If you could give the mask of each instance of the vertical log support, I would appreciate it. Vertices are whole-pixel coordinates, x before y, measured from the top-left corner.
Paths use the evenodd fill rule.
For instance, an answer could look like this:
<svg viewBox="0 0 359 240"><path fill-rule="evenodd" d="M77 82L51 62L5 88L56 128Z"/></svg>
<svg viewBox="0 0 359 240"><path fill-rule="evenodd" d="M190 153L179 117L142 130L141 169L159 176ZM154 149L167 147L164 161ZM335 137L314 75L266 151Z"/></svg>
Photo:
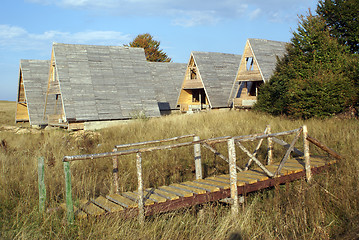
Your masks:
<svg viewBox="0 0 359 240"><path fill-rule="evenodd" d="M144 191L143 187L142 168L142 162L141 153L137 153L136 156L136 162L138 181L138 209L139 211L138 216L139 222L142 226L144 223L145 216L144 207Z"/></svg>
<svg viewBox="0 0 359 240"><path fill-rule="evenodd" d="M268 156L267 165L268 165L272 164L273 158L273 141L271 137L268 137ZM271 128L269 124L267 127L267 134L271 134Z"/></svg>
<svg viewBox="0 0 359 240"><path fill-rule="evenodd" d="M238 210L239 204L238 197L237 180L236 161L236 156L234 139L232 137L230 140L229 138L227 142L228 146L229 164L230 180L230 184L231 198L233 202L232 205L232 210L231 210L233 215L237 215L238 214Z"/></svg>
<svg viewBox="0 0 359 240"><path fill-rule="evenodd" d="M309 142L307 138L308 136L308 130L306 125L304 125L303 128L303 136L304 152L305 164L306 178L307 182L310 182L312 177L310 162L310 161Z"/></svg>
<svg viewBox="0 0 359 240"><path fill-rule="evenodd" d="M38 160L38 179L39 197L39 211L42 213L44 213L45 209L46 193L46 188L44 178L45 174L44 169L44 157L39 157Z"/></svg>
<svg viewBox="0 0 359 240"><path fill-rule="evenodd" d="M74 211L72 197L71 175L70 168L70 162L64 162L64 166L65 182L66 199L67 215L67 220L69 224L73 224L74 220Z"/></svg>
<svg viewBox="0 0 359 240"><path fill-rule="evenodd" d="M201 155L201 147L200 143L196 143L195 145L194 143L194 151L195 167L196 179L202 179L202 172ZM200 139L200 137L199 136L195 136L193 140L195 141L199 141Z"/></svg>
<svg viewBox="0 0 359 240"><path fill-rule="evenodd" d="M113 188L114 193L119 194L119 190L118 173L118 156L114 156L113 159L113 178L114 190ZM117 152L117 148L115 148L114 147L113 152Z"/></svg>

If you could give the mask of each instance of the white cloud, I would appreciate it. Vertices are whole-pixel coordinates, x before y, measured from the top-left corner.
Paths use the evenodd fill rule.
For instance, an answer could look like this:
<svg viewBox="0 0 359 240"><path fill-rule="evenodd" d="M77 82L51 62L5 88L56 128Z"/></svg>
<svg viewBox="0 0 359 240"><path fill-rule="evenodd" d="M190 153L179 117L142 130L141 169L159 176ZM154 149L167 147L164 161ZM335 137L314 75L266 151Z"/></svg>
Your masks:
<svg viewBox="0 0 359 240"><path fill-rule="evenodd" d="M313 5L317 1L311 0L272 0L268 1L258 0L205 0L207 1L199 0L26 0L38 4L50 4L65 8L73 8L82 10L95 12L97 14L108 14L124 16L139 16L143 17L154 16L163 16L171 18L172 24L190 27L197 25L214 24L223 19L230 19L247 18L254 19L259 17L263 17L270 21L282 21L295 20L298 13L303 13L308 7Z"/></svg>
<svg viewBox="0 0 359 240"><path fill-rule="evenodd" d="M251 20L258 18L262 12L263 11L259 8L258 8L253 11L249 13L249 16Z"/></svg>
<svg viewBox="0 0 359 240"><path fill-rule="evenodd" d="M6 25L0 25L0 36L3 36L0 39L1 40L11 39L14 38L19 37L27 33L26 32L24 29L23 29L19 27Z"/></svg>
<svg viewBox="0 0 359 240"><path fill-rule="evenodd" d="M53 42L74 43L83 44L91 44L114 45L121 45L130 41L131 41L131 36L120 32L112 31L88 31L73 33L67 32L53 31L49 31L42 33L30 33L24 29L20 27L7 25L0 25L0 48L3 48L17 50L42 50L44 46L52 43Z"/></svg>
<svg viewBox="0 0 359 240"><path fill-rule="evenodd" d="M175 18L177 19L172 20L172 24L175 25L186 27L192 27L198 25L214 24L220 21L220 18L216 17L214 11L208 12L192 11L194 12L178 14L183 17L181 17Z"/></svg>

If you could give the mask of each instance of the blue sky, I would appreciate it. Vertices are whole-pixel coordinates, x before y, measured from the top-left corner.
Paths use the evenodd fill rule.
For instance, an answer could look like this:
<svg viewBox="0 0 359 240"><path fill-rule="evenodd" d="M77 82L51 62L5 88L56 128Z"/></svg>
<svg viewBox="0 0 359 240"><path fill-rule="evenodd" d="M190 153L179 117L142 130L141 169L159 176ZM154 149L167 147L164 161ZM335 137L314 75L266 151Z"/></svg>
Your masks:
<svg viewBox="0 0 359 240"><path fill-rule="evenodd" d="M261 38L280 41L289 41L298 24L298 15L307 13L309 8L314 12L317 4L317 0L186 0L22 0L4 0L1 5L0 12L0 100L16 100L20 59L49 59L51 54L51 47L53 42L77 44L120 45L128 43L139 34L150 33L157 40L161 42L161 48L176 62L187 63L191 51L203 51L242 54L247 38Z"/></svg>

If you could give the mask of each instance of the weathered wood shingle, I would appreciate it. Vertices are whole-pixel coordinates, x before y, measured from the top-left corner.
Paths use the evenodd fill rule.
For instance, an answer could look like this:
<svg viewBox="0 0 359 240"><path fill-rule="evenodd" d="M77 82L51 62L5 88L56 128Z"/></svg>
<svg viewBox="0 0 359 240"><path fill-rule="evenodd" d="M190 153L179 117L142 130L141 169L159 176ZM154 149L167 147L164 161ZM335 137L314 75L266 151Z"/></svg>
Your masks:
<svg viewBox="0 0 359 240"><path fill-rule="evenodd" d="M29 121L30 125L43 125L47 123L43 118L45 99L47 88L48 77L50 64L50 60L26 60L22 59L20 62L20 76L23 80L25 96L28 110L29 117ZM52 105L50 100L48 105Z"/></svg>
<svg viewBox="0 0 359 240"><path fill-rule="evenodd" d="M160 116L159 110L149 68L144 55L144 50L140 48L131 48L115 46L81 45L54 43L53 48L54 58L64 106L65 116L68 121L86 121L124 119L133 117L141 112L150 117Z"/></svg>
<svg viewBox="0 0 359 240"><path fill-rule="evenodd" d="M181 86L185 73L187 65L183 63L161 62L148 62L151 70L152 79L154 86L156 94L156 98L159 107L161 111L166 111L170 110L177 109L176 105L178 93L180 92Z"/></svg>
<svg viewBox="0 0 359 240"><path fill-rule="evenodd" d="M239 64L241 59L241 55L211 52L200 52L194 51L192 53L201 78L203 82L207 97L212 108L216 108L227 107L227 101L231 91L233 82L233 79L235 79Z"/></svg>
<svg viewBox="0 0 359 240"><path fill-rule="evenodd" d="M280 58L284 56L285 52L285 47L287 43L285 42L276 41L261 39L255 39L252 38L248 39L255 58L257 62L262 75L265 82L269 81L270 77L271 77L276 66L277 61L277 57Z"/></svg>

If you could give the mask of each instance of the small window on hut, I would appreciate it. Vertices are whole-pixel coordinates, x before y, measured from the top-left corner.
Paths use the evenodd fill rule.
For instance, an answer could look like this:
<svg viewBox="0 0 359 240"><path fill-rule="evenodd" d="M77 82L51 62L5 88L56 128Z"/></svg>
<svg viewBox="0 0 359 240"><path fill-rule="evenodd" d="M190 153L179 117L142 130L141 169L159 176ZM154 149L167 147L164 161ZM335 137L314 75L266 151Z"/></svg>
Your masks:
<svg viewBox="0 0 359 240"><path fill-rule="evenodd" d="M247 57L246 60L246 70L248 71L252 71L253 69L253 57Z"/></svg>
<svg viewBox="0 0 359 240"><path fill-rule="evenodd" d="M195 68L191 68L190 71L190 79L197 79L196 69Z"/></svg>

